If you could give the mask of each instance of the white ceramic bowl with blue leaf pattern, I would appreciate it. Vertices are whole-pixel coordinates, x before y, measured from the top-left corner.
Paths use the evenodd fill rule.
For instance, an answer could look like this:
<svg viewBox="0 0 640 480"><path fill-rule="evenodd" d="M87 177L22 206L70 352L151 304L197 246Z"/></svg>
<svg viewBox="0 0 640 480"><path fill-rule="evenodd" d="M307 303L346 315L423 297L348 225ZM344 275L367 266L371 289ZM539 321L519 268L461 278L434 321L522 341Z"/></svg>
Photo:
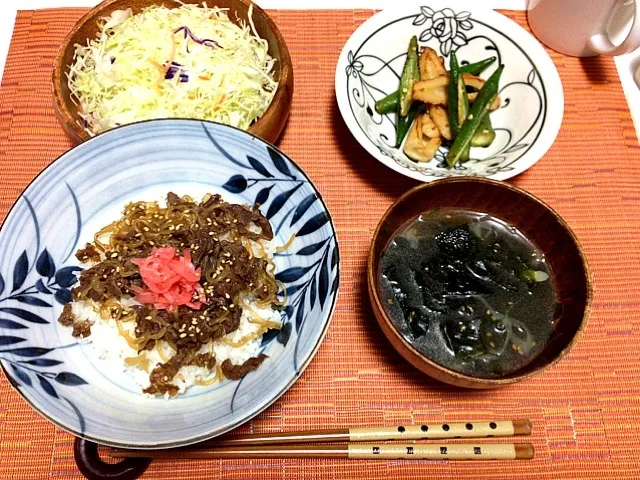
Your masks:
<svg viewBox="0 0 640 480"><path fill-rule="evenodd" d="M426 182L441 178L460 176L480 176L503 181L523 172L541 159L554 142L561 125L564 108L564 99L561 81L554 64L542 45L521 26L503 15L479 4L468 8L455 7L445 0L431 0L427 2L383 10L363 23L347 41L338 60L335 77L336 96L340 112L347 126L358 142L375 158L390 168L406 176ZM480 75L486 79L501 63L505 66L499 85L501 108L491 113L492 124L496 132L496 138L488 148L471 148L471 160L452 169L447 167L445 158L449 147L442 146L431 161L422 163L409 159L400 148L395 148L396 128L396 114L376 114L375 102L398 89L399 80L406 58L407 46L412 35L417 35L419 47L428 46L444 57L448 69L450 52L455 51L460 64L473 63L492 56L498 60Z"/></svg>
<svg viewBox="0 0 640 480"><path fill-rule="evenodd" d="M29 186L13 206L0 231L0 362L8 379L31 406L55 424L79 436L106 445L143 448L166 448L194 443L228 431L258 414L283 394L295 382L315 354L325 334L335 306L339 280L339 252L332 220L319 194L304 172L279 150L248 133L219 124L190 120L155 120L126 126L104 133L72 149L49 166ZM78 264L73 253L102 226L117 218L128 201L163 199L169 191L201 198L206 192L221 193L227 201L252 205L257 201L270 221L276 237L282 245L295 233L293 245L275 257L277 278L287 287L287 305L282 314L285 323L280 333L265 334L261 350L270 358L240 381L227 381L207 387L193 386L185 394L169 400L142 395L132 379L117 368L107 368L88 345L78 343L57 320L63 304L69 300Z"/></svg>

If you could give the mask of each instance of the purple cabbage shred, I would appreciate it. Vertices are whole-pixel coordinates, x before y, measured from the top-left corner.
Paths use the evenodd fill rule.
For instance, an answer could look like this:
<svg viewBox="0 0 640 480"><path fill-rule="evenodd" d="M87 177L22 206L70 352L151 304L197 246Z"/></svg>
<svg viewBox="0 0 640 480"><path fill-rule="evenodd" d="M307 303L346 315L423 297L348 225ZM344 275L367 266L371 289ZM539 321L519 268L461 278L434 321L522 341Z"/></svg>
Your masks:
<svg viewBox="0 0 640 480"><path fill-rule="evenodd" d="M189 81L189 77L187 73L186 74L182 68L182 65L176 62L172 62L170 66L165 75L165 79L168 80L174 79L175 75L179 73L180 82L184 83Z"/></svg>
<svg viewBox="0 0 640 480"><path fill-rule="evenodd" d="M194 35L192 31L186 26L182 26L174 31L174 34L179 33L177 32L184 31L184 38L187 39L188 37L195 42L202 45L208 46L212 48L222 48L215 40L211 39L200 39Z"/></svg>

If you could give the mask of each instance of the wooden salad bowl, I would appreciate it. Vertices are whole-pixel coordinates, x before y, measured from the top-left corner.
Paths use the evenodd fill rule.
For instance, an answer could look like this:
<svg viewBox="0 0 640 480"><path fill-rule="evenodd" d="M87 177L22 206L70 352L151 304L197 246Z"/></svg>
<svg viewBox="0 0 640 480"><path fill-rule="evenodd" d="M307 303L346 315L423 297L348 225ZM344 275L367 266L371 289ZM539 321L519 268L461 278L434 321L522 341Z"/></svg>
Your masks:
<svg viewBox="0 0 640 480"><path fill-rule="evenodd" d="M390 207L380 221L374 234L368 258L367 277L370 300L377 320L384 334L398 352L415 367L432 377L446 383L465 388L494 388L524 380L555 364L568 353L575 344L586 325L590 313L592 297L592 285L585 256L577 239L563 219L547 205L529 193L507 183L481 178L459 177L436 181L418 186L407 192ZM498 218L515 227L533 242L544 255L556 282L558 309L557 307L555 334L539 355L523 368L499 378L481 378L456 372L437 363L411 345L396 328L383 307L379 286L379 272L381 255L390 240L403 225L426 211L438 210L443 208L483 212Z"/></svg>
<svg viewBox="0 0 640 480"><path fill-rule="evenodd" d="M58 51L54 64L52 79L55 113L66 134L76 143L80 143L91 137L85 130L82 119L78 116L78 107L71 97L67 82L67 74L72 63L76 44L86 45L88 39L96 38L99 30L98 22L101 18L109 16L113 11L131 8L134 14L138 13L146 7L154 5L162 5L175 8L181 4L173 0L105 0L85 14L75 25L65 38ZM248 131L271 143L275 142L280 135L289 116L293 92L293 72L291 58L284 39L277 26L264 10L253 3L253 19L257 33L269 43L269 53L276 61L274 68L274 77L279 83L272 102L262 116L249 127ZM238 18L246 20L249 6L252 2L248 0L214 0L207 2L208 7L215 6L228 9L229 19L236 22ZM187 4L202 4L203 0L181 0Z"/></svg>

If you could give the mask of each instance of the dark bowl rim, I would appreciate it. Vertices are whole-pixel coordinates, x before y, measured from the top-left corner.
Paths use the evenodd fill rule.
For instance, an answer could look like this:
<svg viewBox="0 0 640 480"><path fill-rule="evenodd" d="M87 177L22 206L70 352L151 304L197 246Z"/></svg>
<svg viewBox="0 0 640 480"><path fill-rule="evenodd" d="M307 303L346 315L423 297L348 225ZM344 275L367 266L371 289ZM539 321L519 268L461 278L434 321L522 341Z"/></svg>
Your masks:
<svg viewBox="0 0 640 480"><path fill-rule="evenodd" d="M415 186L400 196L385 212L379 221L373 234L367 260L367 281L370 300L379 314L375 316L383 332L396 351L417 368L426 373L411 360L400 349L396 348L387 332L392 332L393 337L398 339L411 356L429 368L461 381L467 384L482 388L488 388L504 386L522 381L540 373L556 364L567 355L581 337L588 323L591 313L593 297L593 279L583 247L575 234L564 219L549 205L537 197L521 188L502 181L479 177L455 177L440 179ZM482 183L499 189L503 188L525 197L541 206L550 212L568 234L575 244L586 279L586 298L584 310L578 329L571 340L554 359L530 372L506 378L483 378L461 373L448 368L432 360L409 343L399 332L385 311L379 296L377 276L377 272L373 272L373 266L376 261L374 247L383 227L399 205L417 192L426 189L456 183ZM384 328L380 316L389 328Z"/></svg>

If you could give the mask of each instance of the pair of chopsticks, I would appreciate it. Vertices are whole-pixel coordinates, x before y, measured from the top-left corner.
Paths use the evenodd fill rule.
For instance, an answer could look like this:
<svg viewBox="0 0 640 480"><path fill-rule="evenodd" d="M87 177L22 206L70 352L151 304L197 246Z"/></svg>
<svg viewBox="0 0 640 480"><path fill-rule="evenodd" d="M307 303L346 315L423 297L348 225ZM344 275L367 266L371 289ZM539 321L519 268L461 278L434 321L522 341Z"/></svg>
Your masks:
<svg viewBox="0 0 640 480"><path fill-rule="evenodd" d="M196 446L166 450L145 450L111 449L108 454L114 458L142 457L156 459L164 458L181 459L321 458L384 459L474 460L513 460L534 458L534 449L530 443L501 443L497 444L477 443L420 444L416 443L388 444L377 442L395 441L503 437L530 435L532 428L529 419L508 421L487 421L456 423L415 425L392 427L364 427L283 433L238 435L224 439L216 439L200 443ZM349 442L341 445L322 445L333 442ZM321 445L308 445L312 443Z"/></svg>

